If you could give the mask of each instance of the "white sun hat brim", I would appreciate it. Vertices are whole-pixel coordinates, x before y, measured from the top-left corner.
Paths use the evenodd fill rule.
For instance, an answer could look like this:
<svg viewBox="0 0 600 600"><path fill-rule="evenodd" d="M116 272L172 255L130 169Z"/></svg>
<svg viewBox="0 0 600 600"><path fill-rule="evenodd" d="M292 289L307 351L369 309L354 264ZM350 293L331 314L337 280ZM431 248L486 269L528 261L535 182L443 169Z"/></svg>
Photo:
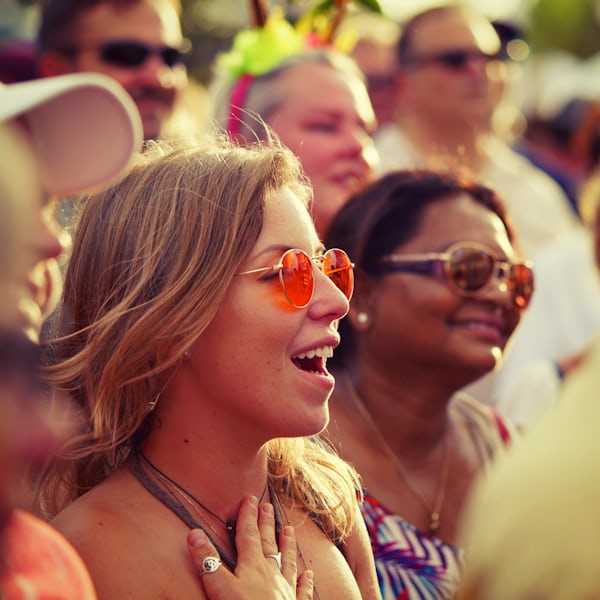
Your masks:
<svg viewBox="0 0 600 600"><path fill-rule="evenodd" d="M134 102L120 85L104 75L87 73L77 73L0 86L0 122L18 118L23 119L32 138L42 172L42 180L47 192L60 196L66 196L94 190L108 184L124 171L135 153L141 150L143 135L141 120Z"/></svg>

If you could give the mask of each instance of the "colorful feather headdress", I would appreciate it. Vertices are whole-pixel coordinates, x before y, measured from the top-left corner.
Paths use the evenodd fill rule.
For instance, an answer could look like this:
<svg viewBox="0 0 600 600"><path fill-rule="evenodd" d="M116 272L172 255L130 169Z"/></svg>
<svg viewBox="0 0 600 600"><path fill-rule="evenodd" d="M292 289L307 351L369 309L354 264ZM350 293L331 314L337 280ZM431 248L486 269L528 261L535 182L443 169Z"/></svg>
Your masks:
<svg viewBox="0 0 600 600"><path fill-rule="evenodd" d="M254 78L267 73L274 69L286 59L304 50L320 47L334 46L343 51L350 51L354 41L348 36L336 39L335 35L338 27L348 12L350 5L357 5L361 8L382 14L381 8L377 0L323 0L307 12L293 25L286 20L281 9L269 11L268 0L251 0L252 29L241 31L235 36L231 50L218 56L217 67L218 71L228 73L235 82L229 100L230 107L227 130L231 133L235 133L239 125L245 97Z"/></svg>

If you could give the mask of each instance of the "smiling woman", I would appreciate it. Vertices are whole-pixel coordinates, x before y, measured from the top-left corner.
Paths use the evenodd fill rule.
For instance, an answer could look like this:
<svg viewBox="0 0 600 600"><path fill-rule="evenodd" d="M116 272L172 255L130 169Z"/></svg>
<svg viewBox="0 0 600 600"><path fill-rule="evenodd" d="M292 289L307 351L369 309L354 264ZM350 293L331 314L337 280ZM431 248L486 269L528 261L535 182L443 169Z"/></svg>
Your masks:
<svg viewBox="0 0 600 600"><path fill-rule="evenodd" d="M363 77L355 62L349 57L335 50L322 48L299 51L257 77L247 74L234 79L229 72L219 71L212 88L216 120L240 142L245 143L264 137L264 123L276 132L282 142L297 155L314 189L314 200L311 209L318 233L322 237L334 215L351 194L372 178L378 159L370 134L375 130L375 117Z"/></svg>
<svg viewBox="0 0 600 600"><path fill-rule="evenodd" d="M533 292L533 275L529 265L519 260L513 247L513 233L499 198L491 189L457 176L429 171L399 171L387 175L350 199L334 219L325 242L346 249L356 262L356 288L348 318L339 325L343 342L333 359L337 378L328 433L344 457L357 467L366 489L362 511L371 539L383 599L403 598L453 598L458 588L465 552L457 543L460 521L469 489L504 446L508 432L498 417L487 407L456 391L493 369Z"/></svg>
<svg viewBox="0 0 600 600"><path fill-rule="evenodd" d="M355 471L321 443L317 435L329 423L328 400L335 383L325 364L339 340L336 323L348 312L352 266L343 251L324 252L307 209L310 193L295 157L274 140L244 149L222 141L199 148L154 144L143 154L126 178L104 193L88 198L81 213L67 274L61 311L49 352L48 380L73 398L81 415L81 429L61 451L62 461L52 464L42 480L39 499L51 499L55 525L71 540L88 566L100 598L204 598L204 582L237 577L246 520L236 532L238 514L249 496L280 534L260 537L262 548L256 569L258 582L277 568L284 552L283 571L291 564L286 597L296 597L296 570L284 540L295 527L298 573L314 572L315 598L376 598L377 592L372 557L357 502L358 482ZM212 543L220 556L203 556L200 581L184 546L190 527ZM298 283L308 290L300 299L292 291ZM300 273L286 257L296 258L305 268ZM160 532L160 543L150 543L150 532Z"/></svg>

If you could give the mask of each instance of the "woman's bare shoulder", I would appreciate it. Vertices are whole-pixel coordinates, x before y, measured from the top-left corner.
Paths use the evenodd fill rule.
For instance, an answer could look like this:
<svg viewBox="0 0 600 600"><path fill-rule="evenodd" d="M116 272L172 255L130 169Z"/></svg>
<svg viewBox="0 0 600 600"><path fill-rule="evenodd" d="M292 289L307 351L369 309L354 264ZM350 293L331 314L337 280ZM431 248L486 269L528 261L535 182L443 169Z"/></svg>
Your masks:
<svg viewBox="0 0 600 600"><path fill-rule="evenodd" d="M51 524L63 534L75 548L88 568L97 591L99 600L116 598L149 599L186 597L176 594L189 594L189 585L196 585L191 576L191 568L187 554L186 539L187 528L154 499L144 494L142 488L131 483L128 478L116 477L103 482L68 506L54 518Z"/></svg>
<svg viewBox="0 0 600 600"><path fill-rule="evenodd" d="M104 481L68 505L53 518L51 524L70 539L81 537L84 543L94 543L94 535L100 536L104 542L109 541L111 535L122 536L124 529L133 524L130 511L139 501L132 482L128 478L118 474Z"/></svg>

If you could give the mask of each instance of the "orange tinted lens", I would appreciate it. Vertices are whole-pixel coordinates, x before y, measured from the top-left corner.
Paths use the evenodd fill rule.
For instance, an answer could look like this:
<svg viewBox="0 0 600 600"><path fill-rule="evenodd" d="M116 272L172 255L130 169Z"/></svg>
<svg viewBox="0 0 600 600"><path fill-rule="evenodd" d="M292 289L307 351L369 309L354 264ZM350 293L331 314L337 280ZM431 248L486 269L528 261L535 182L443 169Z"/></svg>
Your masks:
<svg viewBox="0 0 600 600"><path fill-rule="evenodd" d="M289 302L296 308L303 308L308 305L312 297L314 286L313 268L311 260L307 254L300 250L288 250L282 257L281 261L282 267L280 271L280 277L284 292Z"/></svg>
<svg viewBox="0 0 600 600"><path fill-rule="evenodd" d="M348 256L343 250L337 249L329 249L324 256L323 271L344 294L348 300L352 297L354 282L353 268L350 260Z"/></svg>
<svg viewBox="0 0 600 600"><path fill-rule="evenodd" d="M463 291L472 292L476 291L484 287L490 279L494 271L494 258L481 249L469 247L457 248L452 252L447 265L447 273L453 284Z"/></svg>
<svg viewBox="0 0 600 600"><path fill-rule="evenodd" d="M524 308L530 303L534 288L534 277L532 269L528 266L524 264L511 264L508 280L508 284L512 292L515 305L519 308Z"/></svg>

